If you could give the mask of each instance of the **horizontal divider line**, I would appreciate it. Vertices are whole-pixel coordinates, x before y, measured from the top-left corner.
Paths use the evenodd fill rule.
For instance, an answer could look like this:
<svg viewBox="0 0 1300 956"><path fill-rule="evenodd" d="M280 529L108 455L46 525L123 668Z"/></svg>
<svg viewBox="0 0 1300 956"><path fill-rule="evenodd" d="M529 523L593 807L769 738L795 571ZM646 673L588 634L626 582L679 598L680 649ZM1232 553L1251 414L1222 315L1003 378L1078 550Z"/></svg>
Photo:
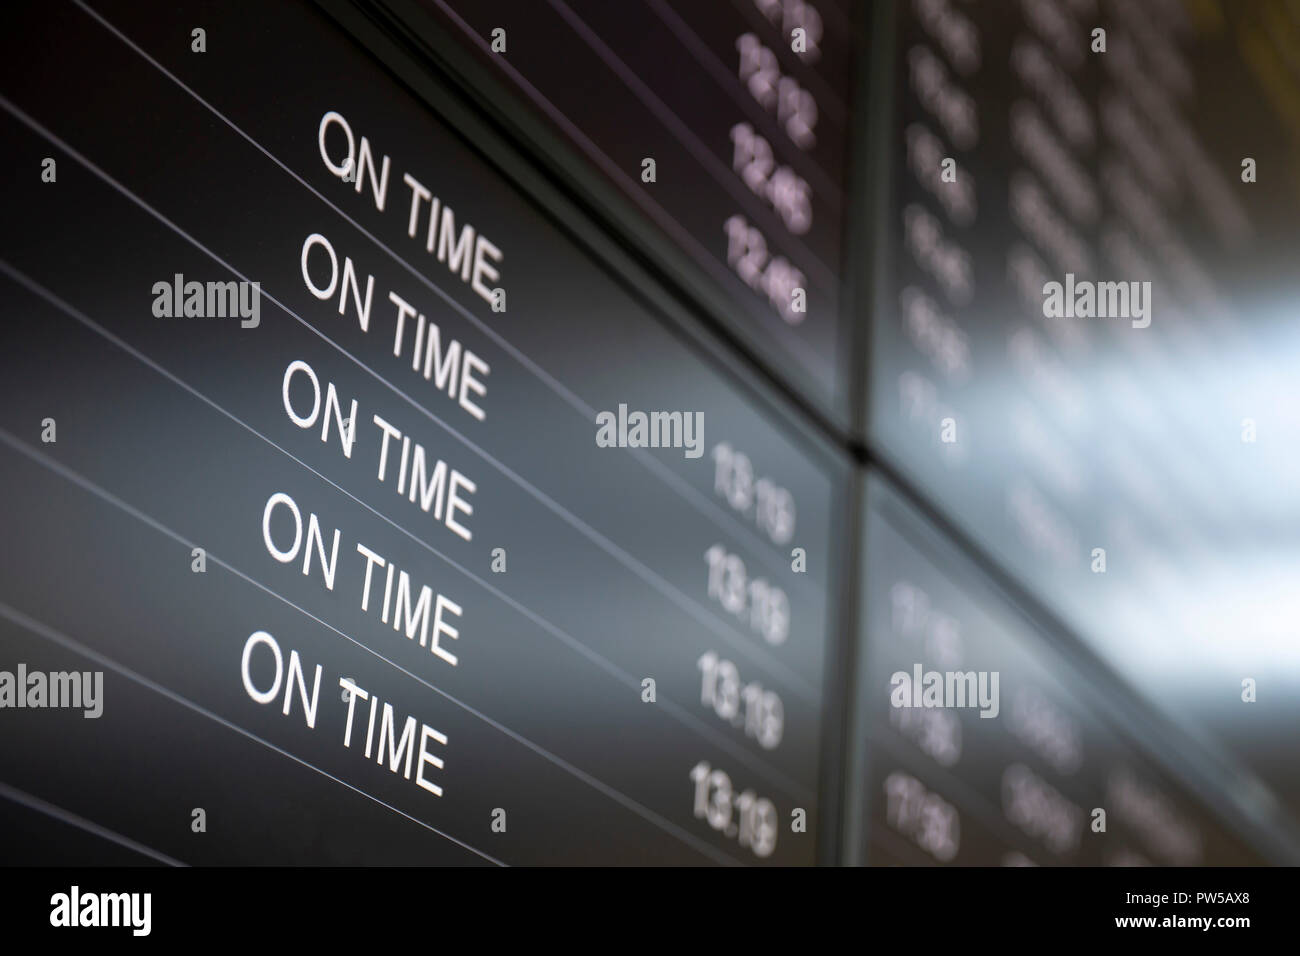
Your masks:
<svg viewBox="0 0 1300 956"><path fill-rule="evenodd" d="M0 797L97 836L168 866L185 867L189 865L157 850L88 819L0 780ZM18 624L23 624L5 612L6 605L0 604L0 612Z"/></svg>

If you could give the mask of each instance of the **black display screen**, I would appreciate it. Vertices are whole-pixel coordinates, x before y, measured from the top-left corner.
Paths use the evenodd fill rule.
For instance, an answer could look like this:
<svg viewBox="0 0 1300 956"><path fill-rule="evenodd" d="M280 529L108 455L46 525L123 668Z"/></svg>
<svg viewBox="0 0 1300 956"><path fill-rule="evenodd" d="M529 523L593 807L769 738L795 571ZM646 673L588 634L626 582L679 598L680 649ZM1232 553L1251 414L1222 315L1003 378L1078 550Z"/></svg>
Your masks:
<svg viewBox="0 0 1300 956"><path fill-rule="evenodd" d="M904 482L918 489L988 556L1189 734L1237 762L1227 786L1258 807L1293 801L1300 788L1293 748L1300 689L1290 635L1297 610L1295 470L1300 437L1295 369L1300 330L1295 320L1300 114L1282 63L1295 27L1281 28L1273 4L1028 0L1000 3L910 0L896 5L893 118L884 148L893 151L881 231L886 236L869 363L871 444Z"/></svg>
<svg viewBox="0 0 1300 956"><path fill-rule="evenodd" d="M1300 20L1285 4L1204 0L325 0L265 3L54 0L14 6L0 42L0 120L7 157L0 284L0 837L6 862L325 865L1242 865L1300 859L1298 558L1300 178Z"/></svg>
<svg viewBox="0 0 1300 956"><path fill-rule="evenodd" d="M640 0L610 4L600 0L423 0L390 4L424 40L468 54L508 91L503 98L537 116L581 159L582 192L593 179L608 181L625 202L611 215L642 220L723 296L716 314L746 349L843 427L848 417L850 337L842 294L843 239L847 212L853 66L858 48L856 15L832 3L809 4L790 0Z"/></svg>
<svg viewBox="0 0 1300 956"><path fill-rule="evenodd" d="M972 865L1175 866L1259 864L1263 860L1133 742L1133 726L1107 684L1082 678L1086 668L1066 653L887 483L874 478L868 483L863 584L867 653L860 662L856 724L862 747L855 770L862 781L853 861L873 865Z"/></svg>
<svg viewBox="0 0 1300 956"><path fill-rule="evenodd" d="M55 859L65 845L188 863L811 863L818 857L826 664L836 627L837 512L848 489L848 458L797 428L763 388L688 335L662 299L610 265L588 233L542 205L472 142L473 123L425 88L418 97L319 8L277 3L241 11L216 2L155 6L97 1L24 8L4 32L4 140L20 176L7 177L3 295L4 355L0 386L0 669L18 675L103 672L80 710L31 697L4 713L0 750L6 794L63 822L47 840L19 839L25 815L5 817L33 863Z"/></svg>

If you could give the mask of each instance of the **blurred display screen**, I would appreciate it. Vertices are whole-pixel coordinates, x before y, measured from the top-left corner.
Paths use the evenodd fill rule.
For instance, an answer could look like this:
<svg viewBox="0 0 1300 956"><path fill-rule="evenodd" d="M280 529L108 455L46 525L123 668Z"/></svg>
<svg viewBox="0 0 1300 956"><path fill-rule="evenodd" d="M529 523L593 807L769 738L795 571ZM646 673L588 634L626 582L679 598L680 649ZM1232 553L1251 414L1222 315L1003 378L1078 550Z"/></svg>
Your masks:
<svg viewBox="0 0 1300 956"><path fill-rule="evenodd" d="M1295 855L1299 803L1300 359L1300 13L1272 0L881 0L328 0L250 5L63 0L17 6L2 39L5 245L0 261L0 802L0 836L15 863L526 864L1236 865Z"/></svg>
<svg viewBox="0 0 1300 956"><path fill-rule="evenodd" d="M795 0L635 0L613 3L602 0L410 0L392 4L419 30L432 19L517 94L514 100L547 121L583 157L587 176L604 178L724 293L726 306L718 316L779 375L841 421L847 416L847 325L841 321L841 240L845 225L852 66L857 47L854 17L836 3Z"/></svg>
<svg viewBox="0 0 1300 956"><path fill-rule="evenodd" d="M836 630L833 523L848 485L849 461L793 427L772 398L714 359L506 175L457 121L419 99L317 8L277 3L237 11L226 4L94 2L23 7L3 33L4 139L19 175L6 177L0 439L0 667L24 693L7 703L0 743L3 793L28 809L3 816L11 863L142 856L183 863L748 863L811 864L817 852L826 652ZM834 156L835 114L827 109L817 143ZM833 256L828 232L799 239ZM526 62L527 30L510 39Z"/></svg>
<svg viewBox="0 0 1300 956"><path fill-rule="evenodd" d="M894 122L885 138L895 151L887 212L888 247L870 357L870 443L886 461L1146 696L1205 747L1246 769L1224 784L1267 812L1300 802L1294 731L1300 723L1300 657L1293 631L1300 605L1300 487L1295 480L1300 444L1300 325L1297 321L1300 103L1295 71L1300 35L1295 6L1272 2L1035 0L1000 3L910 0L897 4Z"/></svg>
<svg viewBox="0 0 1300 956"><path fill-rule="evenodd" d="M857 699L859 735L865 755L860 861L873 865L1003 865L1224 866L1263 863L1126 738L1108 701L974 565L884 482L873 478L868 484L864 575L866 655L862 660Z"/></svg>

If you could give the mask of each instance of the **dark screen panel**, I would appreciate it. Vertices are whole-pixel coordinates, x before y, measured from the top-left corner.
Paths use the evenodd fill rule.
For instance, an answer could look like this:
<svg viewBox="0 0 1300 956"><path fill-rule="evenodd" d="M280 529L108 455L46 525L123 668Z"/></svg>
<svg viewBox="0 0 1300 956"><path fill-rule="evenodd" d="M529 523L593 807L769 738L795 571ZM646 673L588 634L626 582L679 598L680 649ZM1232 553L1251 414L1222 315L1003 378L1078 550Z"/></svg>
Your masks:
<svg viewBox="0 0 1300 956"><path fill-rule="evenodd" d="M10 863L512 864L1237 865L1292 859L1295 797L1295 454L1297 131L1294 16L1276 3L914 0L872 6L836 1L337 0L247 8L200 0L162 9L116 0L66 0L18 8L4 40L0 118L16 174L6 181L0 308L6 319L0 374L0 830ZM895 693L934 672L976 675L963 705L895 706ZM1076 314L1076 288L1121 280L1143 287L1111 318ZM848 316L871 297L869 356ZM994 700L980 704L978 675L995 675ZM1070 313L1044 307L1054 280Z"/></svg>
<svg viewBox="0 0 1300 956"><path fill-rule="evenodd" d="M580 192L591 176L605 180L626 200L633 216L664 237L723 296L717 316L741 344L839 424L847 422L849 329L842 315L842 240L848 203L847 149L851 130L850 95L856 26L849 14L831 5L791 0L740 0L717 3L640 0L634 3L423 0L388 4L422 39L472 58L510 91L499 110L538 115L580 158ZM804 30L800 52L795 50L795 29ZM654 179L646 173L646 160L654 160Z"/></svg>
<svg viewBox="0 0 1300 956"><path fill-rule="evenodd" d="M1013 865L1136 866L1257 865L1265 860L1135 742L1143 734L1116 705L1121 689L1089 679L1086 669L1057 650L1053 638L1038 627L883 479L868 480L865 538L863 648L856 699L859 752L854 758L861 791L855 862L871 864L1009 866Z"/></svg>
<svg viewBox="0 0 1300 956"><path fill-rule="evenodd" d="M1294 87L1281 64L1295 39L1277 4L1038 1L993 4L920 0L898 4L888 250L870 359L872 444L890 464L1135 686L1207 747L1238 761L1237 790L1271 813L1295 797L1296 666L1287 635L1295 618L1295 541L1300 522L1294 491L1296 325L1294 321L1297 189ZM1247 679L1266 690L1252 704L1242 699Z"/></svg>
<svg viewBox="0 0 1300 956"><path fill-rule="evenodd" d="M32 169L55 157L56 182L5 186L6 210L25 230L6 233L4 296L2 625L5 671L103 671L102 716L33 709L9 711L21 732L3 735L7 786L172 859L188 863L812 863L817 854L826 651L834 633L832 517L847 479L845 461L791 428L789 416L705 353L468 142L455 120L428 108L318 10L271 4L253 21L220 3L160 10L108 3L29 9L6 37L4 138ZM597 417L656 410L688 416L703 429L666 431L679 447L601 447ZM189 282L259 282L259 315L163 315ZM193 808L207 811L207 838L190 829ZM195 26L205 29L206 52L191 49Z"/></svg>

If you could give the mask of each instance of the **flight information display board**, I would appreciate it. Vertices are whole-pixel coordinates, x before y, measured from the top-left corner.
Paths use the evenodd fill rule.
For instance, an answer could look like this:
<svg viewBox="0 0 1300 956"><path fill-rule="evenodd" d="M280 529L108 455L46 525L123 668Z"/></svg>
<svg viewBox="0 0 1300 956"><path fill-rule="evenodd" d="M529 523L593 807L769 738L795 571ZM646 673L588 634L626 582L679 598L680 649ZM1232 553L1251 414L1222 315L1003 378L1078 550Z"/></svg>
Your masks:
<svg viewBox="0 0 1300 956"><path fill-rule="evenodd" d="M538 117L580 160L578 189L587 195L592 179L607 181L622 202L609 213L622 222L642 219L669 248L668 260L704 277L709 289L700 295L739 343L840 425L847 423L851 343L841 290L853 73L858 48L856 15L830 0L637 0L615 3L591 0L398 0L386 3L411 29L443 51L468 55L505 89L503 110Z"/></svg>
<svg viewBox="0 0 1300 956"><path fill-rule="evenodd" d="M305 5L141 4L72 0L13 11L3 37L3 133L14 172L2 185L7 228L0 291L5 316L0 394L0 663L2 821L11 863L140 859L199 864L653 863L808 864L818 858L826 670L837 629L838 514L849 484L848 460L807 434L771 395L684 332L685 318L545 187L534 183L464 107L415 69L408 88L323 10ZM834 153L834 114L827 109L816 147Z"/></svg>
<svg viewBox="0 0 1300 956"><path fill-rule="evenodd" d="M1257 865L1265 862L1122 735L1106 699L1089 686L1081 668L1053 649L1045 635L885 481L868 480L863 598L865 609L856 709L858 751L852 758L859 799L849 860L872 865L1098 865L1133 866Z"/></svg>
<svg viewBox="0 0 1300 956"><path fill-rule="evenodd" d="M1260 781L1273 792L1258 804L1294 805L1300 786L1293 746L1300 690L1290 634L1300 605L1294 583L1300 515L1295 496L1300 396L1294 369L1300 341L1294 310L1300 210L1300 100L1285 72L1300 50L1300 24L1278 4L1107 0L1023 0L1001 3L907 0L896 5L894 121L881 147L894 150L893 177L884 185L883 264L869 360L871 446L901 479L919 490L989 556L1188 732L1246 768L1229 784L1254 801ZM1244 680L1269 682L1265 707L1242 707Z"/></svg>

